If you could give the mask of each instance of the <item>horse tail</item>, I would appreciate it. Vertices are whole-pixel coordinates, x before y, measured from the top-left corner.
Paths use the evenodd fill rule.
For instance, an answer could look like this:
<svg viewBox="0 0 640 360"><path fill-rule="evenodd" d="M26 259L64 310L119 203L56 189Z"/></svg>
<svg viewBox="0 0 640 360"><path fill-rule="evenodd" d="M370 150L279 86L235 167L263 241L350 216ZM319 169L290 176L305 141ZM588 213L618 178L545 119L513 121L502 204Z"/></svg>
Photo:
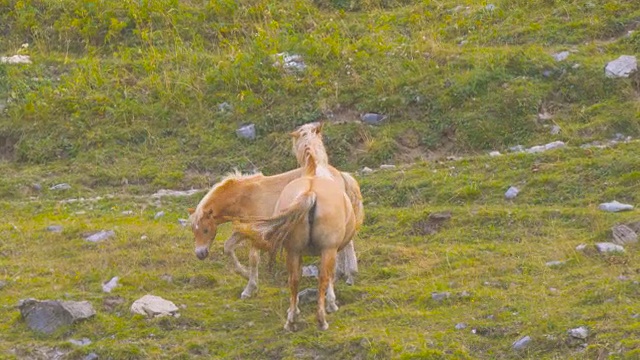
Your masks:
<svg viewBox="0 0 640 360"><path fill-rule="evenodd" d="M303 221L311 221L316 203L316 192L308 191L299 195L295 202L290 205L281 213L270 218L265 219L240 221L235 224L234 230L251 238L253 245L261 249L270 252L272 263L277 253L282 250L284 242L291 234L295 227Z"/></svg>
<svg viewBox="0 0 640 360"><path fill-rule="evenodd" d="M355 217L356 223L356 229L359 229L363 223L365 214L364 213L363 201L359 184L353 176L346 172L341 172L341 174L345 184L345 191L352 205Z"/></svg>

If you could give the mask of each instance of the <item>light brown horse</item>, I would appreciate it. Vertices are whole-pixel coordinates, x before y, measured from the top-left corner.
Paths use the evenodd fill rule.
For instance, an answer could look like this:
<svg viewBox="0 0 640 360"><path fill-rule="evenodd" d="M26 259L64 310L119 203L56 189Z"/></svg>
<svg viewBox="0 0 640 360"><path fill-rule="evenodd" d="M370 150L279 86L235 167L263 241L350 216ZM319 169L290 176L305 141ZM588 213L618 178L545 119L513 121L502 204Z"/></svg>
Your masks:
<svg viewBox="0 0 640 360"><path fill-rule="evenodd" d="M250 237L253 245L270 252L272 257L282 249L286 250L287 268L289 274L290 302L285 329L292 331L296 329L296 318L299 313L297 296L303 255L321 256L317 317L318 325L321 330L327 330L326 311L332 312L337 310L333 288L333 275L337 252L345 247L356 233L356 216L350 200L344 190L344 182L335 181L326 162L326 152L315 143L302 146L302 158L304 162L304 173L302 177L291 182L283 190L278 200L273 218L251 221L241 220L235 223L236 230ZM325 312L325 295L329 304Z"/></svg>
<svg viewBox="0 0 640 360"><path fill-rule="evenodd" d="M297 169L282 174L271 176L265 176L261 174L249 175L243 175L237 172L228 176L216 184L203 198L195 209L189 209L191 227L195 237L195 251L198 259L204 259L208 256L209 248L216 235L218 226L238 217L260 217L264 218L272 215L277 201L284 187L293 180L301 177L303 169ZM249 253L249 266L248 270L239 262L234 250L243 243L246 237L235 231L225 243L224 248L226 254L231 257L236 271L249 280L240 297L244 299L252 296L258 290L258 268L260 257L259 250L252 246ZM342 272L347 278L347 283L353 283L353 278L357 269L352 263L345 263L349 259L355 259L355 254L342 254L344 252L353 251L353 247L348 247L342 252L338 263L338 273ZM360 189L354 178L349 173L340 173L344 178L345 183L350 184L345 188L350 198L354 199L354 212L362 208Z"/></svg>

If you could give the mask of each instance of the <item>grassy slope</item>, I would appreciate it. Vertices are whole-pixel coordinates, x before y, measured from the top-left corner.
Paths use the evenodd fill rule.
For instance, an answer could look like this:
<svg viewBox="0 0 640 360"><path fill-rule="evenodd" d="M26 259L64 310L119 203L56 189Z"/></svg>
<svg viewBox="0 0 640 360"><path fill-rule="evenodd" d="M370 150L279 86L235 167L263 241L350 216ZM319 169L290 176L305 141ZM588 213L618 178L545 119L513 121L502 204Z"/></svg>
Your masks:
<svg viewBox="0 0 640 360"><path fill-rule="evenodd" d="M640 32L624 36L640 19L640 4L635 1L496 1L493 12L472 1L294 1L148 2L18 1L0 0L0 55L31 54L33 66L0 66L0 103L9 102L0 119L0 152L10 160L0 162L0 205L4 216L0 229L0 277L9 283L0 292L0 335L0 354L16 348L28 352L36 346L68 347L66 338L90 337L95 343L72 354L94 351L107 358L255 357L265 352L272 358L387 358L391 357L514 358L510 343L527 334L535 340L523 358L585 358L566 342L565 330L585 324L592 330L587 356L593 358L606 351L620 358L636 358L640 349L637 321L629 317L638 310L638 285L616 279L621 274L638 281L635 248L620 257L575 253L575 245L605 240L612 224L636 219L633 213L607 214L596 210L597 203L614 199L637 205L639 179L636 143L605 150L559 150L540 155L474 156L459 162L431 163L361 178L369 217L357 245L362 272L356 287L338 286L341 312L330 316L331 331L322 334L314 330L311 305L302 308L308 327L294 335L281 331L286 307L284 276L264 275L258 300L237 300L244 281L230 272L217 241L212 262L194 260L191 235L175 222L198 198L162 201L167 217L154 222L155 203L134 196L165 187L207 187L216 175L235 166L246 169L255 165L269 174L295 166L285 133L296 125L332 113L339 119L352 120L359 112L378 111L391 115L388 125L373 128L356 123L326 126L331 161L347 170L426 157L433 152L469 153L562 140L574 145L620 133L639 136L638 79L605 79L602 69L608 60L640 51ZM98 310L97 318L51 338L38 337L26 329L13 305L24 297L89 299ZM187 306L180 319L145 320L128 314L129 303L148 292ZM414 224L430 212L451 209L454 218L437 235L417 236ZM272 66L271 55L284 51L302 54L309 70L293 76ZM115 293L128 301L113 313L103 310L100 283L116 275L123 278ZM243 122L256 122L260 133L255 143L235 139L234 129ZM98 245L84 243L83 232L115 228L117 238ZM118 198L85 204L58 204L62 198L108 194ZM514 202L504 202L503 193L512 184L524 189ZM449 291L455 296L441 304L430 299L431 291ZM566 49L575 50L565 62L555 62L549 54ZM55 183L70 182L74 189L61 193L45 190ZM42 229L54 222L65 226L63 234L49 234ZM552 121L536 121L540 106L555 116ZM234 106L232 113L219 113L217 105L226 101ZM568 260L561 268L547 268L545 261ZM560 135L549 136L549 124L563 127ZM37 181L46 187L40 194L29 187ZM469 324L467 330L453 330L457 321ZM173 275L172 284L159 278L165 273ZM122 216L122 210L135 210L134 216ZM466 290L471 298L455 297Z"/></svg>

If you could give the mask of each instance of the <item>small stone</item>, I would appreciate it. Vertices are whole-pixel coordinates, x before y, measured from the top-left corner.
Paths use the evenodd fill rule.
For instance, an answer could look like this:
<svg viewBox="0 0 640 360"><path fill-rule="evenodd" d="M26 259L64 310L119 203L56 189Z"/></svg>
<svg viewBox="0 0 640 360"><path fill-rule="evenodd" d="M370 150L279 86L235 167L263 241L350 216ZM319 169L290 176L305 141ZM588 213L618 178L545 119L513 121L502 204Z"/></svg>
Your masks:
<svg viewBox="0 0 640 360"><path fill-rule="evenodd" d="M308 265L310 266L303 266L302 271L302 276L305 277L318 277L318 270L317 266L313 265Z"/></svg>
<svg viewBox="0 0 640 360"><path fill-rule="evenodd" d="M86 346L91 344L92 343L90 339L86 338L79 339L81 340L70 339L69 342L70 343L77 346Z"/></svg>
<svg viewBox="0 0 640 360"><path fill-rule="evenodd" d="M466 328L468 326L464 323L459 323L455 325L455 329L457 330L461 330Z"/></svg>
<svg viewBox="0 0 640 360"><path fill-rule="evenodd" d="M519 189L513 186L512 186L506 191L505 196L505 198L508 199L512 199L516 197L520 191Z"/></svg>
<svg viewBox="0 0 640 360"><path fill-rule="evenodd" d="M365 174L369 174L373 172L375 170L372 170L372 169L368 167L364 167L361 171L361 173Z"/></svg>
<svg viewBox="0 0 640 360"><path fill-rule="evenodd" d="M576 251L584 251L586 249L587 245L585 244L579 244L576 248L575 247Z"/></svg>
<svg viewBox="0 0 640 360"><path fill-rule="evenodd" d="M157 296L151 295L146 295L132 303L131 312L135 314L141 314L149 317L178 316L178 307L174 303Z"/></svg>
<svg viewBox="0 0 640 360"><path fill-rule="evenodd" d="M556 53L551 56L558 62L566 60L569 57L570 53L569 51L561 51L563 52Z"/></svg>
<svg viewBox="0 0 640 360"><path fill-rule="evenodd" d="M0 57L0 63L7 64L31 64L32 62L29 56L27 55L13 55L15 56L7 57Z"/></svg>
<svg viewBox="0 0 640 360"><path fill-rule="evenodd" d="M318 290L315 288L308 288L299 292L297 296L298 297L298 301L300 304L304 304L317 302L318 296Z"/></svg>
<svg viewBox="0 0 640 360"><path fill-rule="evenodd" d="M551 129L550 133L552 134L550 135L558 135L561 131L561 127L557 125L554 125Z"/></svg>
<svg viewBox="0 0 640 360"><path fill-rule="evenodd" d="M395 165L387 164L382 164L381 166L380 164L380 169L385 170L391 169L395 169L396 167Z"/></svg>
<svg viewBox="0 0 640 360"><path fill-rule="evenodd" d="M123 210L122 215L127 215L127 216L135 214L134 213L134 212L130 210L126 210L128 211L124 211Z"/></svg>
<svg viewBox="0 0 640 360"><path fill-rule="evenodd" d="M638 236L634 230L629 227L625 225L620 224L613 227L612 229L613 243L620 245L633 244L638 242Z"/></svg>
<svg viewBox="0 0 640 360"><path fill-rule="evenodd" d="M637 71L637 61L635 56L623 55L619 57L619 58L608 63L605 68L605 75L610 78L615 78L622 77L627 78L633 73Z"/></svg>
<svg viewBox="0 0 640 360"><path fill-rule="evenodd" d="M178 219L178 222L181 226L186 227L188 226L189 222L187 219Z"/></svg>
<svg viewBox="0 0 640 360"><path fill-rule="evenodd" d="M552 76L553 72L549 70L544 70L542 74L544 77L548 78Z"/></svg>
<svg viewBox="0 0 640 360"><path fill-rule="evenodd" d="M615 212L631 210L634 208L632 205L626 204L621 203L617 201L611 201L613 202L606 203L602 203L597 207L601 210L609 212Z"/></svg>
<svg viewBox="0 0 640 360"><path fill-rule="evenodd" d="M640 314L636 313L637 314L633 314L632 313L631 318L636 319L640 319Z"/></svg>
<svg viewBox="0 0 640 360"><path fill-rule="evenodd" d="M372 125L380 125L386 120L387 116L381 114L375 113L366 113L361 115L361 121L367 124Z"/></svg>
<svg viewBox="0 0 640 360"><path fill-rule="evenodd" d="M62 184L57 184L49 188L51 190L67 190L71 189L71 186L69 184L65 183L60 183Z"/></svg>
<svg viewBox="0 0 640 360"><path fill-rule="evenodd" d="M40 192L42 189L42 185L38 183L34 183L33 185L32 183L32 189L35 191Z"/></svg>
<svg viewBox="0 0 640 360"><path fill-rule="evenodd" d="M232 105L226 102L222 102L224 103L218 104L218 111L222 113L231 112L233 109Z"/></svg>
<svg viewBox="0 0 640 360"><path fill-rule="evenodd" d="M51 225L46 228L46 231L55 233L59 233L62 232L63 228L62 226L58 225Z"/></svg>
<svg viewBox="0 0 640 360"><path fill-rule="evenodd" d="M157 212L154 216L154 220L157 220L165 216L165 212L164 211L161 211Z"/></svg>
<svg viewBox="0 0 640 360"><path fill-rule="evenodd" d="M105 283L102 284L102 286L103 292L110 293L118 284L119 277L115 276L117 277L114 277L109 281Z"/></svg>
<svg viewBox="0 0 640 360"><path fill-rule="evenodd" d="M306 69L306 65L303 60L302 56L297 54L290 54L283 52L284 53L279 53L274 56L278 59L274 62L274 66L280 66L289 71L290 72L294 71L301 72Z"/></svg>
<svg viewBox="0 0 640 360"><path fill-rule="evenodd" d="M526 150L527 153L538 153L553 149L565 147L565 143L561 141L554 141L556 142L549 143L544 145L534 146Z"/></svg>
<svg viewBox="0 0 640 360"><path fill-rule="evenodd" d="M596 246L597 250L601 253L608 253L625 252L625 250L623 246L607 242L603 242L605 243L597 243Z"/></svg>
<svg viewBox="0 0 640 360"><path fill-rule="evenodd" d="M522 145L518 145L511 147L508 149L512 152L523 152L525 151L525 147Z"/></svg>
<svg viewBox="0 0 640 360"><path fill-rule="evenodd" d="M103 230L103 231L98 232L91 235L85 238L85 240L90 242L94 242L94 243L103 241L115 236L115 232L112 230L107 231Z"/></svg>
<svg viewBox="0 0 640 360"><path fill-rule="evenodd" d="M560 266L565 264L565 261L560 261L554 260L556 261L550 261L545 264L548 267L555 267Z"/></svg>
<svg viewBox="0 0 640 360"><path fill-rule="evenodd" d="M492 151L488 154L490 155L488 156L495 157L503 155L498 151Z"/></svg>
<svg viewBox="0 0 640 360"><path fill-rule="evenodd" d="M489 11L492 11L496 9L496 6L493 4L489 4L485 6L485 9Z"/></svg>
<svg viewBox="0 0 640 360"><path fill-rule="evenodd" d="M462 291L458 296L461 298L467 298L471 297L471 294L470 293L466 291Z"/></svg>
<svg viewBox="0 0 640 360"><path fill-rule="evenodd" d="M255 124L247 124L240 127L236 130L236 135L240 138L251 140L255 140L256 138L256 129Z"/></svg>
<svg viewBox="0 0 640 360"><path fill-rule="evenodd" d="M85 360L95 360L99 359L99 357L95 352L94 354L93 352L88 354L82 359Z"/></svg>
<svg viewBox="0 0 640 360"><path fill-rule="evenodd" d="M575 63L572 67L572 69L577 69L581 67L581 64L577 63Z"/></svg>
<svg viewBox="0 0 640 360"><path fill-rule="evenodd" d="M434 301L440 302L450 297L450 293L448 292L433 292L432 291L431 296Z"/></svg>
<svg viewBox="0 0 640 360"><path fill-rule="evenodd" d="M553 287L550 287L549 290L551 293L557 293L558 291L558 289Z"/></svg>
<svg viewBox="0 0 640 360"><path fill-rule="evenodd" d="M530 336L525 336L514 342L512 346L514 350L522 350L526 348L530 343L532 339L531 340Z"/></svg>
<svg viewBox="0 0 640 360"><path fill-rule="evenodd" d="M185 190L187 191L173 190L161 189L155 193L150 197L155 198L159 198L168 196L173 197L186 197L191 196L201 191L201 190L197 189Z"/></svg>
<svg viewBox="0 0 640 360"><path fill-rule="evenodd" d="M584 340L588 339L589 331L586 327L582 326L581 327L568 330L568 334L572 337L578 339Z"/></svg>
<svg viewBox="0 0 640 360"><path fill-rule="evenodd" d="M148 240L148 236L146 235L142 235L141 238L141 240Z"/></svg>

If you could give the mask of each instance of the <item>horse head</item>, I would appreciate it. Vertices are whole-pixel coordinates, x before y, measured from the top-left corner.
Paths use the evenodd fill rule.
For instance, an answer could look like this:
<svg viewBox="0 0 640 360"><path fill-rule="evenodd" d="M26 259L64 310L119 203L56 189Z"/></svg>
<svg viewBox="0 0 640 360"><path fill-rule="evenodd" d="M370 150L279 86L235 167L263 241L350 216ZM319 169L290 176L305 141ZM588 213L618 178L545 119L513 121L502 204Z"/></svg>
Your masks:
<svg viewBox="0 0 640 360"><path fill-rule="evenodd" d="M209 248L217 233L217 222L213 214L213 209L205 210L189 208L188 210L190 214L189 218L191 226L195 239L195 252L198 259L203 260L208 256Z"/></svg>

